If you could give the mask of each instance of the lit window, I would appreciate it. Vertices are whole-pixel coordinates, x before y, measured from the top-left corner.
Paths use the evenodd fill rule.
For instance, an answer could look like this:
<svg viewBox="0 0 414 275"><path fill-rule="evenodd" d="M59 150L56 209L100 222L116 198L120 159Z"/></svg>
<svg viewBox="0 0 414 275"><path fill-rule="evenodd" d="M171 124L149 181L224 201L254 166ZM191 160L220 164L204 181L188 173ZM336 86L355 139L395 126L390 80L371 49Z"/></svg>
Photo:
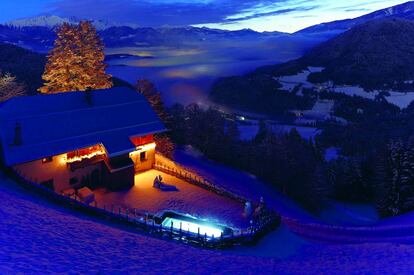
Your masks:
<svg viewBox="0 0 414 275"><path fill-rule="evenodd" d="M43 158L42 161L42 163L48 163L53 161L53 157L46 157L48 158Z"/></svg>

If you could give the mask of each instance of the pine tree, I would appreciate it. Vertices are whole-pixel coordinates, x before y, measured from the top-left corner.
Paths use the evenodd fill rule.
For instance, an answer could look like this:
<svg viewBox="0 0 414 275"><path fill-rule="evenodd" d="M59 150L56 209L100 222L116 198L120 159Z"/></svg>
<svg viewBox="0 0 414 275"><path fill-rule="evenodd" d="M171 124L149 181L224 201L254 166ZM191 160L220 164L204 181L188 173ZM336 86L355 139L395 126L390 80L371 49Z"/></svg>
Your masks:
<svg viewBox="0 0 414 275"><path fill-rule="evenodd" d="M141 79L139 80L138 80L135 86L137 91L143 95L148 101L153 109L160 118L165 124L168 124L169 120L169 116L167 114L165 110L164 104L159 91L158 91L153 83L146 79Z"/></svg>
<svg viewBox="0 0 414 275"><path fill-rule="evenodd" d="M42 93L52 93L74 91L84 91L90 89L102 89L112 87L111 76L105 73L106 65L103 63L104 59L103 44L96 33L96 29L92 26L90 22L81 22L78 27L65 23L60 27L57 33L57 38L53 49L48 56L48 60L46 66L45 71L42 77L45 82L44 86L38 90Z"/></svg>
<svg viewBox="0 0 414 275"><path fill-rule="evenodd" d="M171 122L170 118L165 110L164 104L162 100L160 92L156 88L154 84L148 80L144 79L137 80L137 82L135 87L137 91L143 95L147 100L155 112L159 117L165 124L169 124ZM175 145L167 134L158 134L154 136L157 147L157 151L167 157L171 159L173 158L174 151L175 149Z"/></svg>
<svg viewBox="0 0 414 275"><path fill-rule="evenodd" d="M257 133L254 139L255 142L258 143L262 142L265 139L269 132L268 128L264 120L260 120L259 124L259 128Z"/></svg>
<svg viewBox="0 0 414 275"><path fill-rule="evenodd" d="M403 172L402 162L403 158L403 147L401 141L391 142L389 146L389 151L388 162L390 166L390 180L386 199L385 212L391 215L397 215L401 213L402 209L401 190L404 180L402 176Z"/></svg>
<svg viewBox="0 0 414 275"><path fill-rule="evenodd" d="M82 82L79 76L82 75L81 59L78 53L78 47L80 43L80 38L76 27L67 23L63 23L63 25L58 29L57 36L54 47L48 56L48 60L42 78L45 82L44 86L38 90L42 93L51 93L73 91L78 90Z"/></svg>
<svg viewBox="0 0 414 275"><path fill-rule="evenodd" d="M79 23L78 30L80 38L80 43L78 52L82 62L83 73L82 76L82 90L90 89L94 90L99 89L105 89L113 86L111 76L105 73L107 66L104 62L105 58L103 42L98 35L95 27L88 21L83 21Z"/></svg>

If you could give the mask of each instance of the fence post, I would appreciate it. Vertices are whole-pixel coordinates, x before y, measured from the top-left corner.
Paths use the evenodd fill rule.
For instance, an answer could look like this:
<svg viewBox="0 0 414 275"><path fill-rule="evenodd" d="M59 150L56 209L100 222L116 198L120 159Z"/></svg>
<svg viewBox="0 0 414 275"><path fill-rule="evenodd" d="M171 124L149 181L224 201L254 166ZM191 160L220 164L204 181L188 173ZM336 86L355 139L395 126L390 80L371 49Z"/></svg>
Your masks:
<svg viewBox="0 0 414 275"><path fill-rule="evenodd" d="M199 239L200 237L200 227L198 227L198 234L197 235Z"/></svg>

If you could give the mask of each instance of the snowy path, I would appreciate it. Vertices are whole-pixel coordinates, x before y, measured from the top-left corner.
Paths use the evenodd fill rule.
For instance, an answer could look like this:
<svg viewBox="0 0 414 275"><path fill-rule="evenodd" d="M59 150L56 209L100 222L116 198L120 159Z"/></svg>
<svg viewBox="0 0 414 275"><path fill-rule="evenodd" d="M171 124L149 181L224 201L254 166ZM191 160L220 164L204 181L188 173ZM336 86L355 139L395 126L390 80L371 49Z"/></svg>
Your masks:
<svg viewBox="0 0 414 275"><path fill-rule="evenodd" d="M357 245L336 246L332 245L316 245L297 240L295 245L290 246L289 257L282 260L275 249L283 249L284 243L276 243L278 238L270 235L255 247L229 251L220 251L204 250L173 242L157 239L121 228L113 226L48 202L45 198L30 193L8 180L0 179L0 274L13 274L17 273L32 274L80 274L225 274L343 274L378 273L411 274L414 270L414 263L412 259L414 252L414 246L387 244Z"/></svg>

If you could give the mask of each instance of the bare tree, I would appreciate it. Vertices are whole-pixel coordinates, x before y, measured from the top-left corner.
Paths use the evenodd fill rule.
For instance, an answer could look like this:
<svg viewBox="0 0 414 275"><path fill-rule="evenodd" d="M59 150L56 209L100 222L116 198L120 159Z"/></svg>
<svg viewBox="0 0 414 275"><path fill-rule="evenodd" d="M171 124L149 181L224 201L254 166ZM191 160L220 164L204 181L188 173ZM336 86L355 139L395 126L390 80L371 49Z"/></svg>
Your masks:
<svg viewBox="0 0 414 275"><path fill-rule="evenodd" d="M3 102L11 98L18 96L26 95L26 89L24 85L20 83L17 82L15 77L8 73L4 74L0 72L0 102Z"/></svg>

